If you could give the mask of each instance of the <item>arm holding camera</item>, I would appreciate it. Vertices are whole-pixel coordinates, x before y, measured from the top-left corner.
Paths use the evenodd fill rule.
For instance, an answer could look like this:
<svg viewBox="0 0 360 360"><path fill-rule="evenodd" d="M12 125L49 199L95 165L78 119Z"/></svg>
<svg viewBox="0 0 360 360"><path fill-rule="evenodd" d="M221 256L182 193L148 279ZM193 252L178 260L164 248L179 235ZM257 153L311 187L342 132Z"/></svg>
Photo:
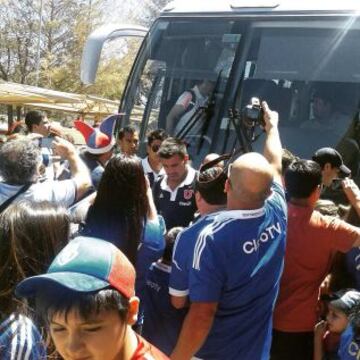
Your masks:
<svg viewBox="0 0 360 360"><path fill-rule="evenodd" d="M75 147L69 142L59 137L55 137L53 143L53 148L54 154L61 156L64 159L68 160L70 165L71 177L74 181L76 185L76 200L78 200L90 189L91 185L91 179L88 170L86 166L80 158L76 151Z"/></svg>
<svg viewBox="0 0 360 360"><path fill-rule="evenodd" d="M341 184L344 192L350 203L354 208L355 209L358 216L360 217L360 190L359 188L353 180L349 178L345 178L342 182Z"/></svg>
<svg viewBox="0 0 360 360"><path fill-rule="evenodd" d="M270 109L267 103L264 100L261 105L263 110L264 128L266 133L266 137L264 149L264 155L274 170L274 181L282 184L281 176L282 170L282 148L278 126L279 117L277 112Z"/></svg>

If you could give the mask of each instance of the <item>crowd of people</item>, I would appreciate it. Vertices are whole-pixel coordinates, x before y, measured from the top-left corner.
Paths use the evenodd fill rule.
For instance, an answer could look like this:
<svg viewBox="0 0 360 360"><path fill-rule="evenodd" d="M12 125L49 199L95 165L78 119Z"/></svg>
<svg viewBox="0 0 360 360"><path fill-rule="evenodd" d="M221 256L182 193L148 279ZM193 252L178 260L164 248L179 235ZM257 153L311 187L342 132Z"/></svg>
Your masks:
<svg viewBox="0 0 360 360"><path fill-rule="evenodd" d="M157 359L188 360L192 359L283 360L360 359L360 229L353 220L360 216L360 192L339 152L331 148L320 148L311 159L301 159L282 148L278 127L278 114L262 102L265 138L263 154L246 153L239 156L207 154L198 170L193 168L184 142L168 135L163 129L152 130L147 137L146 158L138 158L139 134L135 127L127 126L114 135L117 115L109 116L96 128L78 119L73 125L83 135L86 145L79 148L39 111L30 111L25 118L27 134L11 134L0 150L0 359L126 360Z"/></svg>

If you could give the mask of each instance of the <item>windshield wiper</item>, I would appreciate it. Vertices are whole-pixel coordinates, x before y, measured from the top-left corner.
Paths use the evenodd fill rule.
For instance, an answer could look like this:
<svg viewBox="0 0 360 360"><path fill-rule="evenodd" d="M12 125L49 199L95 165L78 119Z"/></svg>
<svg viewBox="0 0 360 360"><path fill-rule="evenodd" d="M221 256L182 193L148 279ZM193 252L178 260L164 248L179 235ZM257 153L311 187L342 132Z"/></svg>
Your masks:
<svg viewBox="0 0 360 360"><path fill-rule="evenodd" d="M141 127L140 140L141 138L142 140L145 135L145 131L147 130L150 117L151 113L153 109L153 105L157 96L158 96L158 92L160 88L161 82L165 74L165 70L161 68L159 68L155 76L155 78L150 89L150 95L148 99L145 107L143 116L142 121L143 126Z"/></svg>
<svg viewBox="0 0 360 360"><path fill-rule="evenodd" d="M204 124L203 122L201 131L200 135L200 138L197 150L197 154L199 154L203 144L205 135L207 133L210 121L214 113L214 110L216 102L217 95L223 69L221 69L217 77L214 88L210 96L209 96L207 104L204 109L205 115Z"/></svg>

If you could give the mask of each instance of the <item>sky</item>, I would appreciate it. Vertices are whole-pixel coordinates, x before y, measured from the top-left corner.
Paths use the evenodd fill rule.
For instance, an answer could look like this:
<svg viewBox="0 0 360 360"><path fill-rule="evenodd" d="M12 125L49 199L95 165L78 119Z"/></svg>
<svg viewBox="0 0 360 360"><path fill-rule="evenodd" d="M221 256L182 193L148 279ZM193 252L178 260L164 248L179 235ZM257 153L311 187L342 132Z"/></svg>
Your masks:
<svg viewBox="0 0 360 360"><path fill-rule="evenodd" d="M114 18L111 22L118 22L118 21L125 22L129 22L129 19L135 19L140 18L145 6L157 9L152 0L104 0L104 5L105 13L109 14L109 16L114 17L119 19L115 20Z"/></svg>

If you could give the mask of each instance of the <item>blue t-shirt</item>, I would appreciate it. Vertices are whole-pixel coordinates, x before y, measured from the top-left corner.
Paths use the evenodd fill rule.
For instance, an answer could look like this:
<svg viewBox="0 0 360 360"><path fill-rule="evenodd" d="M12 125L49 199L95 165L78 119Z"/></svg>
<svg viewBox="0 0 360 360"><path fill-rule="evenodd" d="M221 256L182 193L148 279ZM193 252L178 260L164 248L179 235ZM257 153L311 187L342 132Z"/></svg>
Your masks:
<svg viewBox="0 0 360 360"><path fill-rule="evenodd" d="M338 354L341 360L356 360L360 359L360 343L356 342L353 338L353 330L351 325L348 325L347 329L345 330L341 336L340 344Z"/></svg>
<svg viewBox="0 0 360 360"><path fill-rule="evenodd" d="M346 256L346 266L348 271L352 276L355 282L355 287L359 292L360 290L360 247L355 247L350 250L345 256Z"/></svg>
<svg viewBox="0 0 360 360"><path fill-rule="evenodd" d="M205 359L268 360L270 352L272 323L272 314L279 287L279 282L283 267L287 223L285 195L282 187L278 184L274 184L272 188L273 192L262 208L254 210L241 210L223 211L216 216L213 222L205 227L201 232L195 245L193 263L190 275L190 283L189 294L191 302L217 302L218 306L212 327L204 344L196 356Z"/></svg>
<svg viewBox="0 0 360 360"><path fill-rule="evenodd" d="M135 268L136 270L136 282L135 286L136 290L136 295L141 298L143 290L145 286L146 274L151 264L161 258L165 247L165 238L164 240L165 226L164 220L159 214L155 220L144 220L143 234L139 243ZM123 236L126 232L122 230L121 226L112 219L110 223L103 223L98 215L98 211L95 212L93 207L90 207L88 212L87 223L82 230L81 235L99 238L108 241L112 243L121 250L124 251Z"/></svg>
<svg viewBox="0 0 360 360"><path fill-rule="evenodd" d="M152 264L147 275L146 286L143 298L144 322L142 332L143 337L169 356L176 344L181 328L184 319L187 311L186 309L177 310L171 305L170 298L168 293L169 279L171 267L162 263L157 262Z"/></svg>
<svg viewBox="0 0 360 360"><path fill-rule="evenodd" d="M136 293L142 300L142 295L144 290L146 281L147 273L152 263L156 261L162 257L163 252L165 248L165 238L164 240L165 226L164 219L158 215L158 219L150 221L151 220L147 220L144 230L143 241L140 243L137 256L136 267Z"/></svg>
<svg viewBox="0 0 360 360"><path fill-rule="evenodd" d="M87 152L81 152L80 155L81 158L89 169L93 187L96 189L98 189L99 184L103 174L105 170L103 165L93 157L92 156L92 155Z"/></svg>
<svg viewBox="0 0 360 360"><path fill-rule="evenodd" d="M187 296L189 293L189 275L192 265L194 249L197 238L202 229L214 220L215 215L219 213L218 212L203 216L200 218L191 226L182 231L178 236L174 245L172 263L172 270L170 276L169 291L170 295L177 296Z"/></svg>

